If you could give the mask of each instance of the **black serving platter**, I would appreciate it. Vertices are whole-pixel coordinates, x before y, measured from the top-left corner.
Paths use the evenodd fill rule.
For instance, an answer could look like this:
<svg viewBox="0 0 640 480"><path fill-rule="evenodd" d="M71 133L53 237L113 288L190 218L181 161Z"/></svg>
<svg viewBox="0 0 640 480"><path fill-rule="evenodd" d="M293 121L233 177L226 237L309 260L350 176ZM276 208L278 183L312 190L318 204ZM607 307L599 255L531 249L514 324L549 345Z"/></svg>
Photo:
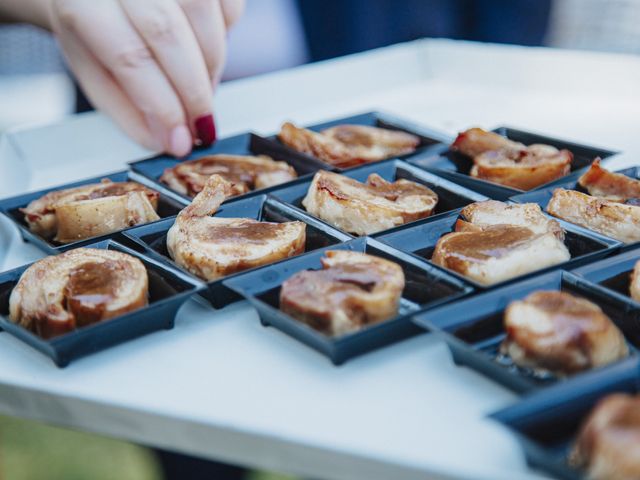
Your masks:
<svg viewBox="0 0 640 480"><path fill-rule="evenodd" d="M348 170L340 174L361 182L365 182L370 174L376 173L386 180L391 182L401 179L409 180L426 186L433 190L438 196L438 202L433 214L429 219L437 218L439 215L456 210L475 202L487 200L487 197L460 186L450 181L411 165L403 161L391 159ZM271 192L273 196L297 208L309 215L302 203L312 182L311 178L296 181ZM385 231L372 235L377 236ZM406 227L407 223L400 227Z"/></svg>
<svg viewBox="0 0 640 480"><path fill-rule="evenodd" d="M610 295L631 303L635 307L634 310L640 311L640 302L635 300L630 297L630 291L631 275L636 263L640 260L640 247L628 250L611 257L572 270L572 272L584 278L593 283L599 288L603 289ZM638 337L640 341L640 323L638 323Z"/></svg>
<svg viewBox="0 0 640 480"><path fill-rule="evenodd" d="M159 155L138 161L130 162L130 167L135 174L140 175L140 181L157 189L165 190L185 204L190 202L192 198L173 190L167 185L159 181L165 169L176 166L183 161L196 159L204 156L218 154L241 155L267 155L275 160L287 162L295 169L299 176L304 176L315 172L324 166L318 162L311 162L274 147L273 143L253 133L245 133L239 135L219 140L209 147L203 148L197 148L187 157L180 159L167 155ZM267 192L278 186L273 186L268 188L258 189L232 198L233 200Z"/></svg>
<svg viewBox="0 0 640 480"><path fill-rule="evenodd" d="M152 259L146 257L112 240L105 240L85 247L118 251L134 256L143 262L147 270L149 281L149 304L145 307L117 317L84 327L51 339L44 339L24 328L8 320L10 294L24 271L31 265L26 265L0 274L0 328L53 360L58 367L65 367L72 361L155 331L173 328L177 311L189 297L203 288L204 284L178 271L171 269Z"/></svg>
<svg viewBox="0 0 640 480"><path fill-rule="evenodd" d="M413 134L419 137L421 142L417 149L412 153L397 157L403 159L424 154L439 146L443 142L447 142L449 137L445 134L400 118L390 114L372 111L303 127L317 132L337 125L346 124L369 126L401 131ZM295 156L304 161L319 165L321 169L337 171L343 171L354 167L344 168L336 167L317 158L297 151L283 144L275 134L265 139L273 145L273 153Z"/></svg>
<svg viewBox="0 0 640 480"><path fill-rule="evenodd" d="M519 203L536 203L546 210L546 208L553 195L553 192L558 188L562 188L568 190L573 190L588 194L587 190L582 187L577 183L584 171L579 171L559 181L555 182L544 188L529 192L524 193L511 197L511 201ZM616 171L615 173L622 174L634 179L640 180L640 167L632 167ZM626 244L622 248L633 248L638 245L638 241L631 244Z"/></svg>
<svg viewBox="0 0 640 480"><path fill-rule="evenodd" d="M599 305L602 309L620 329L626 338L633 356L637 355L640 344L640 330L638 330L638 315L628 301L614 297L583 279L568 272L558 270L523 281L511 284L503 288L497 289L430 311L415 315L416 323L442 337L448 345L456 364L468 366L517 392L525 392L552 385L561 379L553 375L540 376L527 369L518 367L509 358L499 354L499 348L506 335L504 329L504 311L512 301L522 299L535 291L546 290L558 290L587 299ZM601 368L606 371L610 366Z"/></svg>
<svg viewBox="0 0 640 480"><path fill-rule="evenodd" d="M469 176L473 162L472 158L458 152L451 151L448 144L410 159L410 163L434 172L459 184L497 200L506 200L513 196L525 192L522 190L506 186ZM566 141L538 134L503 126L495 129L493 131L512 140L528 145L535 144L545 144L553 146L559 149L568 149L573 153L574 157L571 167L572 172L585 170L597 156L604 159L619 152L584 145ZM544 184L538 188L544 188ZM450 139L449 143L454 140Z"/></svg>
<svg viewBox="0 0 640 480"><path fill-rule="evenodd" d="M23 214L20 209L25 207L32 201L52 191L76 187L100 182L103 178L116 182L132 181L143 184L133 177L128 170L114 173L103 175L63 185L0 200L0 212L10 219L18 228L23 239L28 242L32 243L47 253L54 254L114 237L118 232L90 238L65 244L46 239L30 231ZM160 193L157 213L162 218L170 217L176 215L185 205L160 190L156 189Z"/></svg>
<svg viewBox="0 0 640 480"><path fill-rule="evenodd" d="M483 290L498 288L508 283L544 273L548 271L561 268L568 269L582 265L615 253L620 246L620 242L600 235L569 223L557 220L565 231L565 243L572 257L569 261L535 271L513 279L501 282L488 286L478 283L453 271L445 270L473 285L478 289ZM430 262L436 245L441 236L452 232L459 217L460 211L454 211L435 219L427 219L416 222L405 228L399 227L381 235L374 236L379 240L401 250L415 255Z"/></svg>
<svg viewBox="0 0 640 480"><path fill-rule="evenodd" d="M411 315L421 309L429 309L460 298L472 292L472 288L467 284L415 258L368 237L361 238L293 258L275 265L260 268L224 281L225 285L250 301L257 309L263 325L275 327L328 357L335 365L339 365L349 359L405 339L422 332L411 320ZM307 269L321 269L320 260L326 251L332 249L348 250L366 253L390 260L398 264L403 268L406 284L402 297L398 316L390 320L366 327L359 331L336 337L326 335L299 321L279 310L279 295L282 283L294 274Z"/></svg>
<svg viewBox="0 0 640 480"><path fill-rule="evenodd" d="M584 471L570 465L569 457L582 425L598 402L609 394L619 393L640 394L639 363L636 356L614 366L609 369L593 371L531 395L514 405L492 414L491 418L501 423L513 432L523 448L527 462L531 467L540 469L558 478L565 480L578 480L586 478Z"/></svg>
<svg viewBox="0 0 640 480"><path fill-rule="evenodd" d="M249 218L262 221L277 222L282 222L299 220L307 224L305 252L337 244L353 238L311 217L304 215L293 208L267 195L258 195L226 203L221 206L214 216L226 218ZM175 217L148 225L145 225L128 230L123 236L129 240L126 244L145 254L180 270L188 273L185 269L174 262L169 255L166 245L167 232L175 222ZM226 288L221 278L207 283L207 288L199 293L208 300L214 308L221 308L242 298L234 292ZM230 278L241 273L235 273L224 278Z"/></svg>

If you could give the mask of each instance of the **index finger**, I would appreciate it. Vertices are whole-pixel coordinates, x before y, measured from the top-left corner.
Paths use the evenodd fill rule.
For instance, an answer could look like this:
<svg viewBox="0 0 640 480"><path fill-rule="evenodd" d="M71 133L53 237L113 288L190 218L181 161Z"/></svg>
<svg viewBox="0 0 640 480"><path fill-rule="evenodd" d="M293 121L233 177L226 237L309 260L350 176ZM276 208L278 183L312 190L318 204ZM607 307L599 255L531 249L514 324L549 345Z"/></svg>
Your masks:
<svg viewBox="0 0 640 480"><path fill-rule="evenodd" d="M194 136L204 145L210 145L215 139L215 127L212 114L212 99L213 93L204 57L194 33L181 7L173 0L156 0L142 2L138 0L121 0L122 5L130 20L140 35L151 50L156 60L173 86L184 107Z"/></svg>

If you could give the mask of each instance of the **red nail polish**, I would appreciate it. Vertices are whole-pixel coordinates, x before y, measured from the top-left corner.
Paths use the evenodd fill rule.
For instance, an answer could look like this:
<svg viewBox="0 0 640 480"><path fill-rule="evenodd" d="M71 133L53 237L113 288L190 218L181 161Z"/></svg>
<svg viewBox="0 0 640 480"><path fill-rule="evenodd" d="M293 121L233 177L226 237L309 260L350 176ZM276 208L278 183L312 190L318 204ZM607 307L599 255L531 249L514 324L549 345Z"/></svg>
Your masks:
<svg viewBox="0 0 640 480"><path fill-rule="evenodd" d="M200 146L210 146L216 139L216 129L214 119L212 114L208 114L200 117L195 120L195 127L197 139L199 140Z"/></svg>

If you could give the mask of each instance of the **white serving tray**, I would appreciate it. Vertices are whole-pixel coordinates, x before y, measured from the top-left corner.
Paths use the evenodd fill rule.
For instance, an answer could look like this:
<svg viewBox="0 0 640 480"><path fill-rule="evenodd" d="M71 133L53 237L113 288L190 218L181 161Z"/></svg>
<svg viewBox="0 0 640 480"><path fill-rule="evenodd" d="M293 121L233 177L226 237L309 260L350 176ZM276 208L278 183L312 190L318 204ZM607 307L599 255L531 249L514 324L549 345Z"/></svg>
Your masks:
<svg viewBox="0 0 640 480"><path fill-rule="evenodd" d="M427 334L335 367L325 358L274 329L263 329L254 310L242 302L216 312L192 300L181 309L175 330L157 333L78 361L63 370L4 332L0 336L0 413L34 419L224 461L317 478L351 479L450 478L498 479L542 478L527 468L514 438L484 416L516 400L516 396L472 371L454 366L445 346ZM640 137L635 131L640 123L640 61L637 57L475 44L438 40L425 40L222 85L214 101L221 136L252 130L270 134L286 119L309 123L369 110L383 110L450 133L474 125L492 127L503 124L626 152L611 161L614 169L640 163ZM84 114L55 125L13 132L0 140L0 197L114 171L129 161L149 154L123 136L100 114ZM7 221L0 221L0 266L5 270L43 256L35 248L23 243Z"/></svg>

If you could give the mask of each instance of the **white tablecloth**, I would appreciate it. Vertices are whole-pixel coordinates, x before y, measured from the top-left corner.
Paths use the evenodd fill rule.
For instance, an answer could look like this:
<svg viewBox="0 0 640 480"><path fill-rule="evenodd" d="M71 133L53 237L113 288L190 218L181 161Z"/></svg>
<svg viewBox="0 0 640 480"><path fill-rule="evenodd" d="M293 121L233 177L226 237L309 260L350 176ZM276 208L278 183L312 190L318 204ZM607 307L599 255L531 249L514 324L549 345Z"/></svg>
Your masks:
<svg viewBox="0 0 640 480"><path fill-rule="evenodd" d="M243 302L217 312L191 301L180 312L175 330L157 333L76 362L63 371L6 333L0 335L0 413L26 417L225 461L319 478L408 478L443 477L496 479L537 478L526 466L515 439L484 416L516 400L516 396L472 371L454 366L446 347L427 334L334 367L325 358L274 329L261 328L255 311ZM338 60L222 85L214 103L222 136L253 129L270 134L286 119L307 123L378 108L452 133L475 124L488 127L505 124L554 136L626 151L613 162L614 167L637 164L640 138L636 131L640 122L640 60L630 57L431 40L410 43ZM118 169L128 161L148 154L125 138L100 114L87 114L56 125L14 132L0 143L0 197ZM0 263L5 269L38 258L42 254L20 241L8 222L0 222Z"/></svg>

